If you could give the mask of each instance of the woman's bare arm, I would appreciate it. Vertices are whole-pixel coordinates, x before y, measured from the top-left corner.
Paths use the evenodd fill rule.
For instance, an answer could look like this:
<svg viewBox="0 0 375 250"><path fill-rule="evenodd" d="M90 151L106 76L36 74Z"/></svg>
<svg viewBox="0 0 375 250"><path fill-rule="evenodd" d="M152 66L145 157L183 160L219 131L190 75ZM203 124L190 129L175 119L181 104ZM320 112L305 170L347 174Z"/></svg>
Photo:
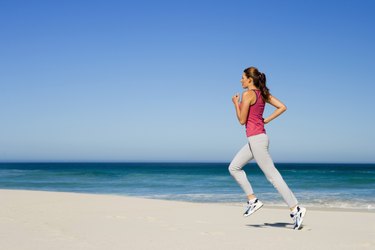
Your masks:
<svg viewBox="0 0 375 250"><path fill-rule="evenodd" d="M243 125L246 123L250 106L250 105L253 100L255 96L256 95L250 92L246 91L242 93L241 104L239 104L239 96L238 94L232 97L232 100L235 106L237 118L241 125Z"/></svg>
<svg viewBox="0 0 375 250"><path fill-rule="evenodd" d="M280 115L287 110L287 107L279 100L275 97L271 95L268 101L266 101L277 109L268 117L264 119L264 123L266 124L268 123Z"/></svg>

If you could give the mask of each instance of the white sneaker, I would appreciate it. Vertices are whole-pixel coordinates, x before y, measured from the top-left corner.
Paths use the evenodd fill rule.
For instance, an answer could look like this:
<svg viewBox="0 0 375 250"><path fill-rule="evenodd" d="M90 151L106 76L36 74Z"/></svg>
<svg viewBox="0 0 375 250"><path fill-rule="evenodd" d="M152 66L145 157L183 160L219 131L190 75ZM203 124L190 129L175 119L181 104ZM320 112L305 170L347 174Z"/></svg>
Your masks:
<svg viewBox="0 0 375 250"><path fill-rule="evenodd" d="M302 222L306 213L306 208L298 206L297 206L296 210L290 214L291 217L294 221L294 225L293 229L298 230L301 228L302 224Z"/></svg>
<svg viewBox="0 0 375 250"><path fill-rule="evenodd" d="M246 217L252 214L262 207L263 205L263 203L257 199L252 203L249 201L247 203L245 211L243 215L244 216Z"/></svg>

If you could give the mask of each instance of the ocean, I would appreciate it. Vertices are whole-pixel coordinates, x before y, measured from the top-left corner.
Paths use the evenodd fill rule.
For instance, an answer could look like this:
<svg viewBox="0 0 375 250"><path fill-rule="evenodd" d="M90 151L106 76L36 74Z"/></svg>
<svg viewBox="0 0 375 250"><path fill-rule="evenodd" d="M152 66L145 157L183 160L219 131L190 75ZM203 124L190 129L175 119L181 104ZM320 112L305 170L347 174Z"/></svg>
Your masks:
<svg viewBox="0 0 375 250"><path fill-rule="evenodd" d="M246 201L246 196L228 172L228 163L0 163L0 189L14 189L37 190L122 195L160 199L199 202L213 202L238 203ZM301 205L308 207L326 208L359 209L375 212L375 164L321 164L299 163L274 163L282 176L299 201ZM267 179L255 163L250 163L244 167L256 195L265 204L274 206L287 207L277 191Z"/></svg>

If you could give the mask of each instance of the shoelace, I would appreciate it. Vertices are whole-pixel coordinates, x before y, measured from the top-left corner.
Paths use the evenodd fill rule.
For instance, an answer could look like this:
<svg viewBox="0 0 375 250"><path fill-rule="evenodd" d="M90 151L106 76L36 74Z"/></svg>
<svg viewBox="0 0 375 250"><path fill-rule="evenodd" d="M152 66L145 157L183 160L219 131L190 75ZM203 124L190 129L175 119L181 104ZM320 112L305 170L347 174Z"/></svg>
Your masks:
<svg viewBox="0 0 375 250"><path fill-rule="evenodd" d="M254 201L256 202L249 204L251 203L247 203L245 213L246 213L252 210L256 205L257 201Z"/></svg>

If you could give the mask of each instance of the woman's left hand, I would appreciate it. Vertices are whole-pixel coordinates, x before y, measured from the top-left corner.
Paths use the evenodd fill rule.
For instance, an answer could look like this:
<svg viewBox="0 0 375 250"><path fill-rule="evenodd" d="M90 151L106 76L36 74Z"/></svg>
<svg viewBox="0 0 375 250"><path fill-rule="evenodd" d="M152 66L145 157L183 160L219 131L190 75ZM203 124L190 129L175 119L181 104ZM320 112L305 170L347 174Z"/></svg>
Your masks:
<svg viewBox="0 0 375 250"><path fill-rule="evenodd" d="M239 98L240 98L238 93L236 94L232 97L232 101L234 104L238 104L239 100Z"/></svg>

